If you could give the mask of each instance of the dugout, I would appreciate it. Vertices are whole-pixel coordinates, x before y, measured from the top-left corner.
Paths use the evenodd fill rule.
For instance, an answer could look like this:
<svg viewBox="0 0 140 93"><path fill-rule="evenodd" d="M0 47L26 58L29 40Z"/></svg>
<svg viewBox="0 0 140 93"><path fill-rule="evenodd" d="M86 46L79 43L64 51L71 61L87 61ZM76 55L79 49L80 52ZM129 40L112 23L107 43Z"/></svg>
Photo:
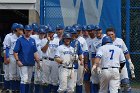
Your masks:
<svg viewBox="0 0 140 93"><path fill-rule="evenodd" d="M2 55L3 57L2 50L2 43L4 38L6 34L10 33L10 31L12 23L20 23L24 25L31 24L33 22L35 22L39 23L39 9L40 5L39 7L40 2L39 1L41 0L0 0L0 53L1 51L0 56L0 87L2 86L3 80L3 75L2 66L3 60Z"/></svg>

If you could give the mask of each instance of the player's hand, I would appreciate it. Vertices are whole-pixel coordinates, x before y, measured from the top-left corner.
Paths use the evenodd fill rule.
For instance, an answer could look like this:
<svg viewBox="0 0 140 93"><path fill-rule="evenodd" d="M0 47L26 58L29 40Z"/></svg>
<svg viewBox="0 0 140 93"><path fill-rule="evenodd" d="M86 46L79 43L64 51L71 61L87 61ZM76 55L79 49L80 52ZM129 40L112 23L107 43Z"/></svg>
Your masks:
<svg viewBox="0 0 140 93"><path fill-rule="evenodd" d="M85 64L84 67L84 71L87 72L89 71L88 64Z"/></svg>
<svg viewBox="0 0 140 93"><path fill-rule="evenodd" d="M20 62L22 61L17 61L17 65L20 67L22 67L24 65Z"/></svg>
<svg viewBox="0 0 140 93"><path fill-rule="evenodd" d="M6 58L6 61L5 59L4 64L6 64L6 65L10 63L10 58Z"/></svg>
<svg viewBox="0 0 140 93"><path fill-rule="evenodd" d="M80 61L80 65L83 66L84 65L83 61L84 60Z"/></svg>
<svg viewBox="0 0 140 93"><path fill-rule="evenodd" d="M91 71L91 73L94 73L96 68L97 68L96 65L93 65Z"/></svg>
<svg viewBox="0 0 140 93"><path fill-rule="evenodd" d="M47 40L50 41L51 40L50 37L47 36Z"/></svg>
<svg viewBox="0 0 140 93"><path fill-rule="evenodd" d="M100 74L101 74L101 70L102 71L100 67L97 67L97 73Z"/></svg>
<svg viewBox="0 0 140 93"><path fill-rule="evenodd" d="M132 62L129 62L129 66L130 70L134 70L134 66Z"/></svg>

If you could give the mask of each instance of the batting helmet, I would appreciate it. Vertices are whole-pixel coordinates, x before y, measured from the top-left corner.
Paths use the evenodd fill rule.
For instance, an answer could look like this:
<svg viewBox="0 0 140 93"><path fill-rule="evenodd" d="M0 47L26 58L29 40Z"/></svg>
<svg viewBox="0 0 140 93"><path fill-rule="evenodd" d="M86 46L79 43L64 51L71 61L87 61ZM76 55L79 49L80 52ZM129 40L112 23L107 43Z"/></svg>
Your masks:
<svg viewBox="0 0 140 93"><path fill-rule="evenodd" d="M48 26L47 32L50 33L55 33L55 29L54 31L53 28L50 26Z"/></svg>
<svg viewBox="0 0 140 93"><path fill-rule="evenodd" d="M83 25L82 30L82 31L86 31L87 30L87 26L85 25Z"/></svg>
<svg viewBox="0 0 140 93"><path fill-rule="evenodd" d="M76 34L77 32L77 30L76 29L72 27L70 30L71 35L72 34Z"/></svg>
<svg viewBox="0 0 140 93"><path fill-rule="evenodd" d="M25 29L26 31L30 31L33 30L31 25L25 25Z"/></svg>
<svg viewBox="0 0 140 93"><path fill-rule="evenodd" d="M18 23L13 23L11 29L12 30L16 30Z"/></svg>
<svg viewBox="0 0 140 93"><path fill-rule="evenodd" d="M56 27L56 30L63 30L64 28L64 26L60 24L59 23Z"/></svg>
<svg viewBox="0 0 140 93"><path fill-rule="evenodd" d="M79 24L74 24L73 26L77 31L81 31L82 30L82 26Z"/></svg>
<svg viewBox="0 0 140 93"><path fill-rule="evenodd" d="M71 40L71 34L69 33L64 33L63 36L64 40L66 38L70 38Z"/></svg>
<svg viewBox="0 0 140 93"><path fill-rule="evenodd" d="M71 26L66 26L64 32L70 32Z"/></svg>
<svg viewBox="0 0 140 93"><path fill-rule="evenodd" d="M47 34L46 33L46 29L44 25L41 25L39 28L39 33Z"/></svg>
<svg viewBox="0 0 140 93"><path fill-rule="evenodd" d="M17 27L17 28L22 29L24 29L24 26L22 24L18 24Z"/></svg>
<svg viewBox="0 0 140 93"><path fill-rule="evenodd" d="M103 28L99 27L99 25L96 25L95 28L96 31L99 31Z"/></svg>
<svg viewBox="0 0 140 93"><path fill-rule="evenodd" d="M106 37L103 37L102 41L102 45L105 45L107 43L112 43L112 39L108 36L104 36Z"/></svg>
<svg viewBox="0 0 140 93"><path fill-rule="evenodd" d="M38 32L39 27L37 23L32 23L32 27L34 32Z"/></svg>
<svg viewBox="0 0 140 93"><path fill-rule="evenodd" d="M87 28L88 31L93 30L95 30L95 26L93 25L88 25Z"/></svg>

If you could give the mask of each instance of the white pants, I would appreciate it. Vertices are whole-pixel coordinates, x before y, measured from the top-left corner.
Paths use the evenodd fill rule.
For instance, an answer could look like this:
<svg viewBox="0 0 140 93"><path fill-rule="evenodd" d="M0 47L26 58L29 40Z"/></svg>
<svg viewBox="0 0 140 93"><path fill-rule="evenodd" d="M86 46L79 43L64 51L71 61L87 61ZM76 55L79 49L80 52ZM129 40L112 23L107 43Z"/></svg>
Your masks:
<svg viewBox="0 0 140 93"><path fill-rule="evenodd" d="M10 57L9 70L9 79L12 80L20 80L19 69L18 71L18 66L15 59L13 55L10 55L9 59Z"/></svg>
<svg viewBox="0 0 140 93"><path fill-rule="evenodd" d="M4 77L6 81L7 81L11 80L9 78L9 64L5 65L7 64L3 64L4 73Z"/></svg>
<svg viewBox="0 0 140 93"><path fill-rule="evenodd" d="M62 93L66 91L69 93L73 93L74 91L75 86L76 84L74 76L74 69L70 69L64 68L62 66L60 67L59 68L59 75L60 83L58 91L60 93Z"/></svg>
<svg viewBox="0 0 140 93"><path fill-rule="evenodd" d="M127 69L126 64L125 64L121 71L120 76L120 78L121 80L125 78L130 78L128 77L128 73Z"/></svg>
<svg viewBox="0 0 140 93"><path fill-rule="evenodd" d="M44 62L40 61L40 69L37 69L37 63L35 63L34 72L35 72L34 77L34 84L41 84L42 76L43 72L42 74L42 69L43 63Z"/></svg>
<svg viewBox="0 0 140 93"><path fill-rule="evenodd" d="M58 63L53 61L43 59L42 68L43 75L42 76L42 83L45 83L54 85L58 85L59 81L58 72Z"/></svg>
<svg viewBox="0 0 140 93"><path fill-rule="evenodd" d="M84 66L80 65L80 61L79 60L78 64L77 77L77 85L83 85L83 81L84 73Z"/></svg>
<svg viewBox="0 0 140 93"><path fill-rule="evenodd" d="M99 74L100 82L100 88L99 93L108 93L108 87L110 91L110 93L118 93L118 91L120 83L120 77L119 68L109 68L107 69L103 69L101 72L101 74Z"/></svg>
<svg viewBox="0 0 140 93"><path fill-rule="evenodd" d="M30 84L31 82L32 75L33 71L33 66L21 66L23 67L19 67L19 70L21 79L21 83L24 84Z"/></svg>

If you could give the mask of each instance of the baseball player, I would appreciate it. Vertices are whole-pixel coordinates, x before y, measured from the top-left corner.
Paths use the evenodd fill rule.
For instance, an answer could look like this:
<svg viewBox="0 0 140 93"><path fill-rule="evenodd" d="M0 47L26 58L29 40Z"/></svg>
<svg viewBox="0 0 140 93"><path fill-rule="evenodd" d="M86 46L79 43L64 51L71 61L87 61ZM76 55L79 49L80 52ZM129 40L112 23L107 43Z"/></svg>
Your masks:
<svg viewBox="0 0 140 93"><path fill-rule="evenodd" d="M97 68L99 65L101 69L101 73L99 73L100 83L100 88L99 93L108 93L108 88L110 92L111 93L118 93L119 83L120 79L120 75L119 71L121 71L121 70L125 64L125 58L123 53L121 49L112 44L112 41L110 37L106 36L105 36L102 41L102 46L99 48L97 53L96 54L95 59L95 63L93 65L92 69L92 73L96 73L93 71L98 69Z"/></svg>
<svg viewBox="0 0 140 93"><path fill-rule="evenodd" d="M15 58L14 57L13 52L15 45L16 42L19 37L23 34L23 30L24 28L22 24L18 24L15 31L8 40L6 44L6 50L8 50L8 52L6 52L7 58L8 59L10 60L9 66L10 67L8 68L13 70L9 70L9 74L10 84L12 92L13 93L17 92L16 91L16 90L20 90L15 88L19 87L20 83L20 79L19 72L16 62ZM17 84L19 85L16 85Z"/></svg>
<svg viewBox="0 0 140 93"><path fill-rule="evenodd" d="M85 65L86 73L85 71L84 79L85 89L86 93L90 93L90 78L91 76L90 69L92 65L91 63L92 63L91 57L91 53L92 49L91 51L91 46L93 42L93 38L94 39L96 35L95 32L97 32L93 29L95 29L94 25L87 25L86 29L88 33L89 36L86 40L86 42L88 46L88 61Z"/></svg>
<svg viewBox="0 0 140 93"><path fill-rule="evenodd" d="M96 53L99 48L99 46L100 48L102 44L102 40L105 35L106 37L106 35L102 33L102 29L98 26L95 26L96 34L96 36L93 40L93 44L92 42L91 48L92 52L91 50L91 56L92 64L94 64L94 61ZM91 87L91 93L98 93L99 87L99 83L98 72L102 71L101 70L98 66L98 71L96 73L92 73L91 76L91 84L92 82Z"/></svg>
<svg viewBox="0 0 140 93"><path fill-rule="evenodd" d="M14 56L16 60L17 64L18 65L21 79L20 86L20 93L29 93L29 85L31 82L32 75L33 69L34 64L35 66L35 60L38 64L37 65L38 69L40 68L39 57L38 57L36 44L34 39L30 37L32 33L32 26L28 25L26 25L24 30L25 34L23 36L18 39L17 38L16 44L14 50Z"/></svg>
<svg viewBox="0 0 140 93"><path fill-rule="evenodd" d="M39 29L37 30L39 30L38 33L38 37L36 38L35 39L36 44L37 48L38 52L37 50L39 56L40 62L40 68L42 68L42 55L41 46L41 42L44 38L46 34L46 30L44 26L45 25L40 25ZM40 87L41 83L42 75L43 74L41 70L42 69L38 69L36 68L37 66L37 62L35 65L35 69L34 82L35 85L34 86L35 88L34 93L39 93L40 91L41 85Z"/></svg>
<svg viewBox="0 0 140 93"><path fill-rule="evenodd" d="M5 37L3 42L3 49L4 49L4 87L1 92L3 93L4 91L9 92L10 86L9 85L10 85L10 81L9 81L9 63L10 63L10 60L6 58L6 54L9 54L8 51L6 51L6 44L8 41L11 35L12 36L13 32L14 32L18 24L18 23L13 23L11 28L11 33L8 34ZM7 53L6 53L7 52Z"/></svg>
<svg viewBox="0 0 140 93"><path fill-rule="evenodd" d="M49 25L49 27L47 33L47 37L42 40L41 45L41 49L43 53L43 68L42 66L43 74L42 76L43 80L42 78L43 87L43 91L44 93L48 93L52 91L52 88L55 93L56 93L58 88L58 62L57 64L54 60L54 58L56 50L56 49L59 45L59 40L58 38L54 38L54 36L53 36L55 32Z"/></svg>
<svg viewBox="0 0 140 93"><path fill-rule="evenodd" d="M75 67L73 66L74 62L74 60L78 60L74 58L76 57L74 56L78 56L77 54L77 50L76 50L70 45L71 41L71 34L69 33L64 33L63 38L64 44L60 45L57 49L55 56L56 63L57 61L60 65L59 66L59 77L60 83L58 91L60 93L65 93L63 92L72 93L74 92L75 85L76 87L75 76L74 69ZM78 65L78 62L77 63Z"/></svg>
<svg viewBox="0 0 140 93"><path fill-rule="evenodd" d="M85 25L83 26L82 27L82 36L87 42L87 40L89 37L88 31L87 30L87 26Z"/></svg>
<svg viewBox="0 0 140 93"><path fill-rule="evenodd" d="M125 57L127 60L129 64L129 68L131 72L131 78L135 78L134 70L134 66L131 60L130 55L126 46L124 42L121 38L118 38L116 37L114 28L109 28L106 30L106 34L111 37L112 41L113 39L113 44L118 47L122 50L125 56ZM128 72L126 66L127 65L125 65L122 70L120 75L121 77L121 82L122 88L124 88L123 92L124 91L127 91L125 92L129 93L131 92L131 88L129 82Z"/></svg>
<svg viewBox="0 0 140 93"><path fill-rule="evenodd" d="M77 40L79 41L82 48L83 54L84 63L86 63L88 58L87 56L88 50L87 44L86 41L82 36L82 28L79 24L76 24L72 26L77 30L77 37L78 35ZM78 68L77 76L77 80L76 93L82 93L83 82L84 72L84 66L83 65L79 65Z"/></svg>
<svg viewBox="0 0 140 93"><path fill-rule="evenodd" d="M60 24L59 23L56 27L56 34L54 34L54 37L59 39L60 40L61 40L64 32L64 26Z"/></svg>

